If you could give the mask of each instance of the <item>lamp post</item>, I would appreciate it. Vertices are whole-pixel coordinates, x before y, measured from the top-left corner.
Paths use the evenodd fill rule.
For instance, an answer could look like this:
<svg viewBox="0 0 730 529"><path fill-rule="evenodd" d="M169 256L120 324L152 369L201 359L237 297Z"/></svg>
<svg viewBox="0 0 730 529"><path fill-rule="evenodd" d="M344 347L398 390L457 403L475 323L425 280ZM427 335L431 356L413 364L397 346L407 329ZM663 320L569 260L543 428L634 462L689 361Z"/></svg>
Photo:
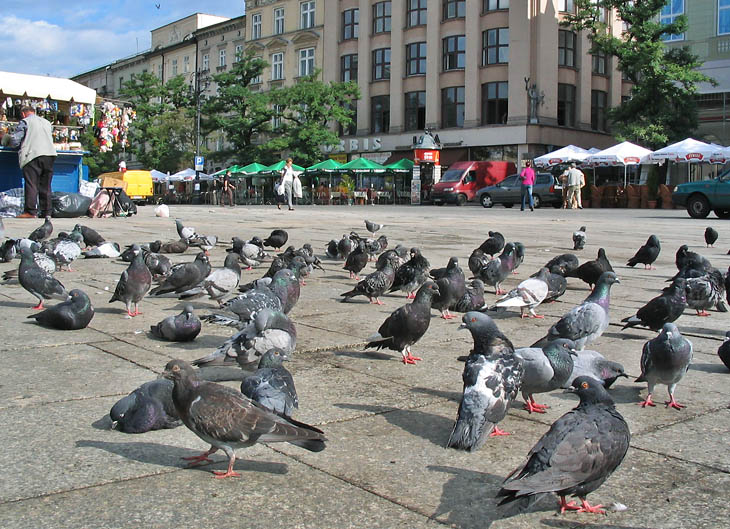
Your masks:
<svg viewBox="0 0 730 529"><path fill-rule="evenodd" d="M201 96L203 92L205 92L210 85L210 80L208 76L202 76L199 69L195 71L194 80L194 93L196 100L196 144L195 155L196 159L200 156L201 144L200 122L201 120ZM199 171L196 165L195 170L194 196L193 201L195 204L200 203L200 182Z"/></svg>

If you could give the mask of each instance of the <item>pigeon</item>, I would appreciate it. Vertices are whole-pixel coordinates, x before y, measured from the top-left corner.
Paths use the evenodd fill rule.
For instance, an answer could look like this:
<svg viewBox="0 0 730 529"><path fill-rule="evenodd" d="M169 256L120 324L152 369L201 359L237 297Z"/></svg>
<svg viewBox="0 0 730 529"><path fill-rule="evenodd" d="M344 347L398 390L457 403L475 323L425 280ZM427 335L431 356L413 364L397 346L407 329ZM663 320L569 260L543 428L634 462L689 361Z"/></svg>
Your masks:
<svg viewBox="0 0 730 529"><path fill-rule="evenodd" d="M106 241L99 233L92 229L80 224L76 224L73 231L80 231L83 237L85 247L91 247L100 246Z"/></svg>
<svg viewBox="0 0 730 529"><path fill-rule="evenodd" d="M193 306L187 303L180 314L167 317L155 325L150 326L151 334L163 340L175 342L187 342L192 341L197 337L201 330L201 322L193 313Z"/></svg>
<svg viewBox="0 0 730 529"><path fill-rule="evenodd" d="M34 260L33 254L30 249L23 247L21 250L21 260L18 271L18 278L20 285L38 299L39 303L32 308L38 310L43 309L43 301L46 299L58 299L64 301L68 298L68 293L63 285L49 273L40 267Z"/></svg>
<svg viewBox="0 0 730 529"><path fill-rule="evenodd" d="M730 331L725 333L725 337L723 342L718 349L717 353L719 357L725 366L730 370Z"/></svg>
<svg viewBox="0 0 730 529"><path fill-rule="evenodd" d="M376 269L382 269L388 261L394 267L395 271L406 262L406 258L409 252L408 248L398 244L395 248L386 250L378 256L375 266Z"/></svg>
<svg viewBox="0 0 730 529"><path fill-rule="evenodd" d="M261 405L281 415L291 417L294 409L298 408L298 399L292 375L281 363L289 359L288 355L280 349L273 348L266 352L260 359L257 371L244 379L241 385L241 392L247 397Z"/></svg>
<svg viewBox="0 0 730 529"><path fill-rule="evenodd" d="M40 242L49 238L53 231L53 227L50 216L46 216L44 224L34 230L28 237L31 240L35 242Z"/></svg>
<svg viewBox="0 0 730 529"><path fill-rule="evenodd" d="M514 355L514 347L508 338L501 333L492 319L481 312L467 312L463 317L459 329L467 329L471 332L474 342L474 347L468 358L462 375L463 383L463 393L459 406L457 420L447 443L448 447L470 451L478 450L484 443L488 437L510 435L496 426L506 415L511 403L516 396L522 380L523 370L521 360Z"/></svg>
<svg viewBox="0 0 730 529"><path fill-rule="evenodd" d="M195 228L189 227L185 227L180 219L175 220L177 232L181 240L186 240L188 241L193 238L197 236Z"/></svg>
<svg viewBox="0 0 730 529"><path fill-rule="evenodd" d="M277 414L252 401L238 391L223 385L200 380L191 366L187 362L180 360L172 360L166 365L163 377L173 380L174 386L172 395L177 413L187 428L211 445L209 449L201 455L186 459L190 461L190 466L212 461L207 457L221 448L226 454L229 462L227 472L212 471L217 479L241 475L232 469L236 458L234 449L252 446L256 443L289 442L313 452L318 452L324 450L326 439L322 431L314 427Z"/></svg>
<svg viewBox="0 0 730 529"><path fill-rule="evenodd" d="M707 247L714 247L714 244L717 240L719 236L718 232L712 227L707 227L704 233L704 237Z"/></svg>
<svg viewBox="0 0 730 529"><path fill-rule="evenodd" d="M236 237L234 237L232 241L233 245L233 249L227 249L226 252L233 252L239 254L247 264L253 261L259 261L268 256L264 251L263 246L263 241L258 237L254 237L248 241L244 241Z"/></svg>
<svg viewBox="0 0 730 529"><path fill-rule="evenodd" d="M463 272L456 257L451 257L446 268L442 274L436 273L441 276L436 280L436 284L440 293L432 299L432 308L440 311L442 319L452 319L454 316L450 314L449 308L461 299L466 292L465 277Z"/></svg>
<svg viewBox="0 0 730 529"><path fill-rule="evenodd" d="M572 236L573 244L573 250L583 250L585 246L586 240L586 226L581 226L577 231L573 232Z"/></svg>
<svg viewBox="0 0 730 529"><path fill-rule="evenodd" d="M465 287L465 292L463 296L448 308L452 311L465 313L472 311L479 311L486 308L484 297L484 283L479 279L473 279L469 285Z"/></svg>
<svg viewBox="0 0 730 529"><path fill-rule="evenodd" d="M196 247L200 249L205 251L209 251L214 248L217 242L217 236L213 235L196 235L189 239L188 242L189 247Z"/></svg>
<svg viewBox="0 0 730 529"><path fill-rule="evenodd" d="M428 280L428 275L430 264L418 248L414 247L410 251L410 259L398 268L394 281L389 291L401 290L407 293L407 299L415 298L415 291Z"/></svg>
<svg viewBox="0 0 730 529"><path fill-rule="evenodd" d="M718 270L713 268L712 270L700 277L686 279L686 298L688 307L697 311L697 316L710 316L706 309L716 307L719 312L727 312L728 310L725 304L725 292L724 277Z"/></svg>
<svg viewBox="0 0 730 529"><path fill-rule="evenodd" d="M515 349L515 355L522 359L524 371L522 382L520 389L525 402L524 409L529 412L544 413L549 406L536 403L533 395L539 393L546 393L565 386L574 366L573 358L576 354L576 343L570 339L558 338L541 347L530 347Z"/></svg>
<svg viewBox="0 0 730 529"><path fill-rule="evenodd" d="M211 270L209 259L205 252L199 252L193 262L181 263L173 266L170 273L163 281L160 285L150 291L151 295L158 296L164 294L173 292L177 294L187 291L195 287L207 277Z"/></svg>
<svg viewBox="0 0 730 529"><path fill-rule="evenodd" d="M61 330L76 330L86 328L94 316L94 309L87 295L82 290L74 289L69 292L69 299L35 314L29 315L28 318L34 318L40 325L51 328Z"/></svg>
<svg viewBox="0 0 730 529"><path fill-rule="evenodd" d="M338 241L332 238L325 247L326 256L330 258L335 259L339 257L338 250Z"/></svg>
<svg viewBox="0 0 730 529"><path fill-rule="evenodd" d="M599 248L597 258L596 260L585 262L576 269L563 275L567 278L572 277L578 278L587 283L592 289L599 277L605 272L614 272L606 256L605 250L603 248Z"/></svg>
<svg viewBox="0 0 730 529"><path fill-rule="evenodd" d="M237 333L227 340L212 353L193 362L197 366L233 365L237 363L240 367L248 369L251 363L256 362L268 351L273 348L277 348L287 354L292 353L296 346L297 331L294 323L281 311L265 308L260 311Z"/></svg>
<svg viewBox="0 0 730 529"><path fill-rule="evenodd" d="M374 234L382 228L385 226L380 224L379 224L366 220L364 221L367 231L373 234Z"/></svg>
<svg viewBox="0 0 730 529"><path fill-rule="evenodd" d="M104 242L97 246L94 246L85 251L82 252L85 258L116 258L121 256L120 245L115 242Z"/></svg>
<svg viewBox="0 0 730 529"><path fill-rule="evenodd" d="M181 424L172 400L173 382L167 379L162 378L145 383L118 401L110 410L110 417L112 421L112 428L127 433L144 433L155 430L174 428Z"/></svg>
<svg viewBox="0 0 730 529"><path fill-rule="evenodd" d="M169 258L162 254L146 251L143 250L144 261L153 277L165 277L169 275L173 266Z"/></svg>
<svg viewBox="0 0 730 529"><path fill-rule="evenodd" d="M488 264L491 259L481 250L477 248L472 253L469 258L468 262L468 266L473 275L476 276L480 270Z"/></svg>
<svg viewBox="0 0 730 529"><path fill-rule="evenodd" d="M198 297L207 293L210 299L218 302L220 307L222 304L222 299L229 293L238 287L240 281L241 269L238 263L239 259L239 255L235 253L230 253L226 255L223 268L218 268L210 272L205 279L195 287L180 294L179 299L188 299Z"/></svg>
<svg viewBox="0 0 730 529"><path fill-rule="evenodd" d="M155 252L164 253L183 253L188 249L189 244L187 239L180 239L178 240L172 240L162 243L156 244L158 241L149 245L151 251Z"/></svg>
<svg viewBox="0 0 730 529"><path fill-rule="evenodd" d="M579 377L586 376L591 377L600 382L607 389L620 377L628 378L624 368L620 363L608 360L597 351L587 350L577 352L573 358L573 369L564 387L570 387L575 379Z"/></svg>
<svg viewBox="0 0 730 529"><path fill-rule="evenodd" d="M53 275L56 271L56 264L54 260L44 252L40 251L40 245L37 243L32 243L32 246L27 247L23 246L17 251L21 252L22 248L26 248L31 252L33 260L41 269L50 275ZM4 272L3 276L3 280L16 279L20 269L12 269Z"/></svg>
<svg viewBox="0 0 730 529"><path fill-rule="evenodd" d="M137 246L136 248L137 254L132 262L128 267L121 275L116 287L113 295L109 302L120 301L125 302L127 313L131 318L142 313L138 311L138 304L150 289L152 280L151 274L144 262L144 258L141 249ZM134 312L130 311L134 304Z"/></svg>
<svg viewBox="0 0 730 529"><path fill-rule="evenodd" d="M478 249L491 257L500 252L504 248L505 244L505 240L501 233L493 231L488 232L489 237L480 245Z"/></svg>
<svg viewBox="0 0 730 529"><path fill-rule="evenodd" d="M497 495L501 499L500 505L524 498L531 504L545 494L553 492L560 496L561 514L570 509L580 512L606 514L601 505L590 505L585 497L597 489L619 466L627 453L631 438L628 424L615 408L613 400L602 385L590 377L578 377L573 386L580 399L580 404L557 420L528 453L527 462L513 471L506 479ZM581 501L581 505L564 500L567 495L577 496Z"/></svg>
<svg viewBox="0 0 730 529"><path fill-rule="evenodd" d="M676 321L683 313L687 306L686 287L686 280L682 278L677 278L671 285L663 290L662 294L652 299L637 311L635 315L620 320L625 324L622 329L639 326L647 327L652 330L657 331L662 328L664 324Z"/></svg>
<svg viewBox="0 0 730 529"><path fill-rule="evenodd" d="M348 235L343 234L342 238L340 240L337 244L338 254L341 259L346 259L354 247L354 243Z"/></svg>
<svg viewBox="0 0 730 529"><path fill-rule="evenodd" d="M549 303L554 301L563 295L567 289L567 280L560 274L548 272L547 276L548 292L543 301L543 303ZM536 277L539 273L539 271L531 276L532 277Z"/></svg>
<svg viewBox="0 0 730 529"><path fill-rule="evenodd" d="M72 271L70 264L81 255L81 249L77 243L67 239L61 239L59 240L55 240L50 244L48 240L44 245L45 252L54 260L59 271L65 266L67 271Z"/></svg>
<svg viewBox="0 0 730 529"><path fill-rule="evenodd" d="M521 265L524 260L525 254L525 246L520 242L513 242L515 249L515 261L513 269L513 274L517 274L517 268Z"/></svg>
<svg viewBox="0 0 730 529"><path fill-rule="evenodd" d="M651 399L656 383L667 384L670 400L665 402L666 406L680 410L686 406L677 403L674 397L674 392L677 384L687 372L692 361L693 351L692 343L682 336L675 324L671 323L665 323L659 335L645 343L642 351L641 362L641 374L635 382L648 382L648 394L646 399L640 403L641 407L656 406Z"/></svg>
<svg viewBox="0 0 730 529"><path fill-rule="evenodd" d="M689 251L687 244L680 246L675 255L675 262L677 269L681 272L686 269L692 269L704 272L709 271L712 267L712 266L709 260L703 256L694 252Z"/></svg>
<svg viewBox="0 0 730 529"><path fill-rule="evenodd" d="M364 241L359 241L357 247L347 257L343 269L349 271L349 278L352 279L360 280L358 274L364 269L368 262L369 256L365 249L365 245Z"/></svg>
<svg viewBox="0 0 730 529"><path fill-rule="evenodd" d="M501 284L510 274L514 268L515 262L515 248L513 243L507 243L499 257L495 258L491 260L474 275L483 281L487 285L495 286L495 294L498 295L506 294L506 291L501 289Z"/></svg>
<svg viewBox="0 0 730 529"><path fill-rule="evenodd" d="M536 342L533 346L544 346L548 342L560 338L565 338L575 341L577 350L583 350L585 345L592 342L603 334L609 324L610 289L613 284L621 282L614 272L604 272L598 280L590 295L579 305L571 310L550 328L546 336Z"/></svg>
<svg viewBox="0 0 730 529"><path fill-rule="evenodd" d="M378 299L392 286L396 273L394 264L398 259L397 254L390 254L389 260L380 268L369 274L363 279L351 290L342 294L343 297L342 302L358 295L363 295L367 297L371 303L380 305L384 304Z"/></svg>
<svg viewBox="0 0 730 529"><path fill-rule="evenodd" d="M544 300L549 290L548 279L549 269L542 267L537 276L529 278L523 281L516 287L500 298L490 310L497 309L505 309L511 307L520 308L521 314L521 318L529 317L536 318L544 318L544 316L536 314L534 309Z"/></svg>
<svg viewBox="0 0 730 529"><path fill-rule="evenodd" d="M657 269L651 265L656 261L661 250L660 242L656 235L651 235L645 244L639 248L633 257L627 262L627 266L633 267L637 264L644 264L645 269L653 270Z"/></svg>
<svg viewBox="0 0 730 529"><path fill-rule="evenodd" d="M265 246L274 247L276 251L279 251L281 247L285 245L288 240L288 234L285 230L279 229L274 229L267 238L262 241Z"/></svg>
<svg viewBox="0 0 730 529"><path fill-rule="evenodd" d="M724 281L726 300L729 305L730 303L730 267L728 267L728 272L725 274Z"/></svg>
<svg viewBox="0 0 730 529"><path fill-rule="evenodd" d="M387 348L392 350L401 352L403 364L414 364L422 358L412 356L411 345L415 344L427 332L430 322L430 314L433 297L439 294L438 286L433 281L426 281L418 290L412 303L402 306L390 314L379 328L378 332L369 337L365 349L373 347L377 349Z"/></svg>
<svg viewBox="0 0 730 529"><path fill-rule="evenodd" d="M579 267L579 259L573 254L568 253L559 255L553 258L544 265L552 274L558 274L567 278L566 274L571 273Z"/></svg>
<svg viewBox="0 0 730 529"><path fill-rule="evenodd" d="M0 248L0 261L5 263L12 262L15 258L17 254L16 244L15 240L11 239L7 239Z"/></svg>

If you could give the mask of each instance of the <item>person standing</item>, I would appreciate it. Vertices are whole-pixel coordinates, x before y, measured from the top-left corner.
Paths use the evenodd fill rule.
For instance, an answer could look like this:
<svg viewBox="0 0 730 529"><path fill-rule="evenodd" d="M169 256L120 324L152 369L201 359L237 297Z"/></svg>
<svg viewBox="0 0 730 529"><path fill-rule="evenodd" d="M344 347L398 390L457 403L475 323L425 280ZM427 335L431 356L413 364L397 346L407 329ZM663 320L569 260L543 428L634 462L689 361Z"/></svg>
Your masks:
<svg viewBox="0 0 730 529"><path fill-rule="evenodd" d="M521 184L521 211L524 211L526 200L529 196L529 206L531 211L534 211L534 204L532 194L533 186L535 182L535 173L532 167L532 160L526 160L525 167L520 174Z"/></svg>
<svg viewBox="0 0 730 529"><path fill-rule="evenodd" d="M233 192L235 186L231 182L231 172L227 171L223 179L223 186L221 200L221 207L225 207L225 197L228 197L230 207L234 207Z"/></svg>
<svg viewBox="0 0 730 529"><path fill-rule="evenodd" d="M281 180L283 184L289 210L293 211L294 209L292 201L292 192L294 176L294 171L292 166L293 162L293 158L287 158L285 167L282 169L281 176Z"/></svg>
<svg viewBox="0 0 730 529"><path fill-rule="evenodd" d="M292 192L293 194L293 204L296 205L297 203L297 199L301 199L303 197L302 184L298 174L294 173L293 176Z"/></svg>
<svg viewBox="0 0 730 529"><path fill-rule="evenodd" d="M569 209L576 207L583 210L581 196L581 189L585 184L585 178L583 173L577 168L575 163L573 161L568 172L568 184L569 188L568 195Z"/></svg>
<svg viewBox="0 0 730 529"><path fill-rule="evenodd" d="M2 136L2 145L19 149L18 157L25 181L25 203L24 212L17 217L22 218L38 218L39 210L42 217L52 216L51 187L54 161L57 155L53 142L51 123L45 119L36 115L34 109L29 106L22 106L21 111L22 119L18 124L14 132Z"/></svg>
<svg viewBox="0 0 730 529"><path fill-rule="evenodd" d="M568 176L570 167L568 165L561 174L559 178L559 183L561 184L562 198L562 209L568 209Z"/></svg>

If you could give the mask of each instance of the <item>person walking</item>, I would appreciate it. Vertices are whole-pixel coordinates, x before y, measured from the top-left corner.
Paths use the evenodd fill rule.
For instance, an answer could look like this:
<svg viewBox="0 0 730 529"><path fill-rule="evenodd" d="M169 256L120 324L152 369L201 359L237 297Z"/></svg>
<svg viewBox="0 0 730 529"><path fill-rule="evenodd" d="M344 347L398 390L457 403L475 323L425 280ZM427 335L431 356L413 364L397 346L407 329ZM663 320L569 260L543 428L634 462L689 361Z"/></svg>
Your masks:
<svg viewBox="0 0 730 529"><path fill-rule="evenodd" d="M282 169L281 176L281 180L283 184L289 210L293 211L294 209L292 201L292 191L294 176L294 171L292 166L293 162L293 158L287 158L285 167Z"/></svg>
<svg viewBox="0 0 730 529"><path fill-rule="evenodd" d="M534 211L534 203L532 195L532 191L535 180L535 173L532 167L532 161L528 159L525 163L525 167L520 174L521 184L521 211L524 211L526 203L526 198L529 198L529 206L531 211Z"/></svg>
<svg viewBox="0 0 730 529"><path fill-rule="evenodd" d="M34 108L24 105L21 109L22 120L18 124L14 132L2 135L2 145L19 149L18 157L25 181L25 201L24 212L17 217L22 218L38 218L39 210L42 217L51 216L52 212L51 189L54 162L57 155L53 142L51 123L45 119L36 115Z"/></svg>
<svg viewBox="0 0 730 529"><path fill-rule="evenodd" d="M568 165L561 174L558 180L561 185L562 197L562 209L568 209L568 175L570 167Z"/></svg>
<svg viewBox="0 0 730 529"><path fill-rule="evenodd" d="M225 197L228 197L230 207L234 207L233 190L237 188L231 182L231 172L227 171L223 179L223 185L221 199L221 207L225 207Z"/></svg>
<svg viewBox="0 0 730 529"><path fill-rule="evenodd" d="M568 171L568 197L569 209L575 208L582 209L581 189L585 184L585 178L583 173L577 168L574 162L570 164L570 168Z"/></svg>

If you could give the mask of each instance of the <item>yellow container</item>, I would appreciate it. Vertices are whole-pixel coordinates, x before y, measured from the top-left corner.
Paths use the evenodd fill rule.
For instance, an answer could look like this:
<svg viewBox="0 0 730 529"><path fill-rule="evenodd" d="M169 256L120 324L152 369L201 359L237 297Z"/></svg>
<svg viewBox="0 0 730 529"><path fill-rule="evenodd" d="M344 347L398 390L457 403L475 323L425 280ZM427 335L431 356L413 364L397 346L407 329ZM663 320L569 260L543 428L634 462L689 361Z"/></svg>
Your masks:
<svg viewBox="0 0 730 529"><path fill-rule="evenodd" d="M127 184L126 191L127 195L134 201L145 201L151 199L153 192L153 183L151 173L145 170L130 170L123 172L110 172L99 175L99 181L102 182L106 178L110 178L122 180Z"/></svg>

